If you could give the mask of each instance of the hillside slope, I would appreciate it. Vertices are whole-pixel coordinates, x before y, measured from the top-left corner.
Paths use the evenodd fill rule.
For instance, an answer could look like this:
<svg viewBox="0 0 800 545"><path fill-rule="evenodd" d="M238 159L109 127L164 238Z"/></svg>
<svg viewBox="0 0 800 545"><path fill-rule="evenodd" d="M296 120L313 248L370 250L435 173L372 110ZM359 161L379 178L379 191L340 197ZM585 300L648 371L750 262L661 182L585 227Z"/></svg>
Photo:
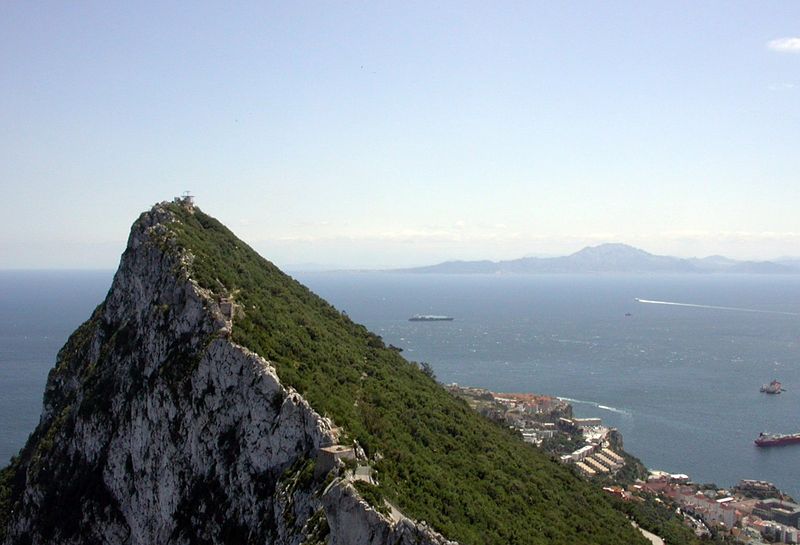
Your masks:
<svg viewBox="0 0 800 545"><path fill-rule="evenodd" d="M339 443L356 442L376 472L379 487L359 487L376 508L387 498L408 517L425 522L446 537L467 544L551 543L588 544L643 543L642 538L599 492L504 429L481 418L375 336L264 260L220 223L196 209L171 203L158 205L138 219L107 300L69 340L49 378L41 423L19 456L0 478L0 537L4 543L256 543L300 543L320 539L335 543L438 543L443 541L423 526L393 522L358 500L352 487L329 475L325 481L309 476L320 447L336 441L334 426L340 427ZM220 309L224 297L235 302L232 324Z"/></svg>

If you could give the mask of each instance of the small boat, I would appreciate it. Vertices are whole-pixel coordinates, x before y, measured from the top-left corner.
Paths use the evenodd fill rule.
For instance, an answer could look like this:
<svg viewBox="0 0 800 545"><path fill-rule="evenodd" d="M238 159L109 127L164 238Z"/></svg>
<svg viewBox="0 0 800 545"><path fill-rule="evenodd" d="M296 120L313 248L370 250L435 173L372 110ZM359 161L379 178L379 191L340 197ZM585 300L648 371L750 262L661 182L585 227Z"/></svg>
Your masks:
<svg viewBox="0 0 800 545"><path fill-rule="evenodd" d="M453 317L440 315L421 315L417 314L408 319L411 321L453 321L454 319Z"/></svg>
<svg viewBox="0 0 800 545"><path fill-rule="evenodd" d="M760 392L770 394L779 394L783 391L781 382L774 380L769 383L770 384L765 384L760 388Z"/></svg>

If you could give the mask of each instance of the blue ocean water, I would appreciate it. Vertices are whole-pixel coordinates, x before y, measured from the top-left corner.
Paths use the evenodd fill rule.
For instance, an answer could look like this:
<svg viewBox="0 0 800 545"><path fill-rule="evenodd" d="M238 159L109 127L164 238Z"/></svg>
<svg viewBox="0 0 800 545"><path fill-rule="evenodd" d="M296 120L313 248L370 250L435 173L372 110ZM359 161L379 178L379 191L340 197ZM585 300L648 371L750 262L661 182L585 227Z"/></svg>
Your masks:
<svg viewBox="0 0 800 545"><path fill-rule="evenodd" d="M652 468L689 473L694 479L726 486L744 478L768 479L800 498L800 446L758 450L751 442L760 431L800 432L800 276L591 276L453 276L376 273L300 273L295 276L324 298L404 351L406 358L431 363L440 381L507 391L547 393L572 399L575 410L580 416L599 416L623 432L626 448ZM18 450L38 420L45 376L67 336L101 301L111 282L111 273L7 273L0 273L0 464ZM419 313L454 315L454 322L408 322L408 316ZM760 385L775 378L782 381L787 391L775 397L759 393ZM720 307L725 309L641 303L634 298Z"/></svg>
<svg viewBox="0 0 800 545"><path fill-rule="evenodd" d="M89 317L94 308L103 300L110 286L113 275L113 271L0 271L0 466L5 466L11 456L17 453L38 422L42 406L42 400L47 374L54 365L58 350L62 347L70 333Z"/></svg>

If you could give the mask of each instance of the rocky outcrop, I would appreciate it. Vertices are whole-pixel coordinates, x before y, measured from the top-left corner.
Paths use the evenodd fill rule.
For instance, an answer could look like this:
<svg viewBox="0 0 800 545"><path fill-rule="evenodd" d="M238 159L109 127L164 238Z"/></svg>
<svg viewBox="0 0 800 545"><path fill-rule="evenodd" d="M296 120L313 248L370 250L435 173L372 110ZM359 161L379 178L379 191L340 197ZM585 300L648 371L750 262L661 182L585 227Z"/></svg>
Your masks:
<svg viewBox="0 0 800 545"><path fill-rule="evenodd" d="M41 421L16 463L4 544L86 543L123 544L222 543L441 544L450 543L424 526L400 517L396 521L369 506L336 468L327 475L314 475L314 462L318 449L336 442L333 423L316 412L299 393L283 386L269 361L230 341L231 316L220 311L220 295L200 288L189 273L192 256L178 247L168 228L174 218L166 206L157 205L134 224L125 253L106 300L69 340L48 379Z"/></svg>
<svg viewBox="0 0 800 545"><path fill-rule="evenodd" d="M360 544L373 545L459 545L455 542L450 541L427 527L424 522L420 524L410 520L398 514L396 521L392 523L383 515L370 506L360 497L351 485L332 486L324 495L323 502L331 534L330 545Z"/></svg>

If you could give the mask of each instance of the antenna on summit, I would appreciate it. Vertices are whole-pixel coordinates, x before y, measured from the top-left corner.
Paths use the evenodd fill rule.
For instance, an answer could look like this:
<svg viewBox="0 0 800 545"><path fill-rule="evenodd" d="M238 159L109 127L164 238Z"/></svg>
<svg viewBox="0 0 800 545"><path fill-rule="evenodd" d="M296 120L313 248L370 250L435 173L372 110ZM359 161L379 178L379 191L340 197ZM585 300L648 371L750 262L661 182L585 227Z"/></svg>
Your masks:
<svg viewBox="0 0 800 545"><path fill-rule="evenodd" d="M181 197L175 199L178 201L189 210L193 209L194 203L194 196L187 190L182 193Z"/></svg>

